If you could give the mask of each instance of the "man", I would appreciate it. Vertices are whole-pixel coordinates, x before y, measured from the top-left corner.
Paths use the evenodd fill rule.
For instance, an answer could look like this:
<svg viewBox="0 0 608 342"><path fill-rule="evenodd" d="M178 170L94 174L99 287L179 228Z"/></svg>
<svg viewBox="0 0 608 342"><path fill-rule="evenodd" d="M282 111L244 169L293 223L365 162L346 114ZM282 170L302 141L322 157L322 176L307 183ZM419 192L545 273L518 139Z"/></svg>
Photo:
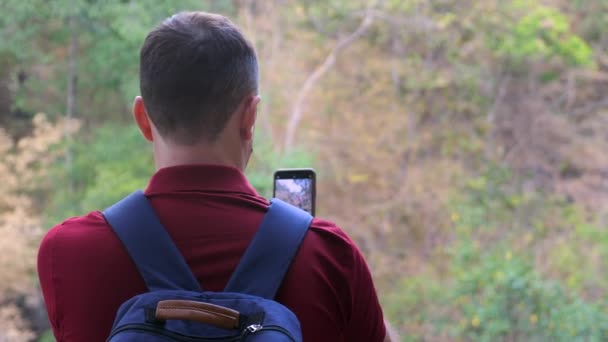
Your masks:
<svg viewBox="0 0 608 342"><path fill-rule="evenodd" d="M142 96L135 99L133 107L134 118L143 136L153 144L156 170L145 192L159 218L205 290L222 291L268 209L268 201L257 194L244 177L243 172L251 155L258 97L258 68L254 50L234 25L222 16L198 12L176 14L148 34L140 53L140 87ZM50 230L42 242L38 257L39 277L54 333L58 341L102 341L108 336L118 307L129 298L146 291L144 282L120 242L98 211L84 216L71 218ZM386 334L381 310L368 268L360 252L350 238L332 223L315 218L277 294L276 300L291 309L300 320L305 341L382 341Z"/></svg>

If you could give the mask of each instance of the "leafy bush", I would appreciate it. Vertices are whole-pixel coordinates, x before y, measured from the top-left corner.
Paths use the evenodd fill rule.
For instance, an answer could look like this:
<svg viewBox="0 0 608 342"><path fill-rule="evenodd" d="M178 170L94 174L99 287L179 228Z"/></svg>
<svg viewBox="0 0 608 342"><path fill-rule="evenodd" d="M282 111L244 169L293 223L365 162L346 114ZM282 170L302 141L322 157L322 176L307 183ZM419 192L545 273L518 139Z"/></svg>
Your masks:
<svg viewBox="0 0 608 342"><path fill-rule="evenodd" d="M381 293L383 311L394 328L402 332L402 338L406 341L418 341L424 338L447 340L447 334L441 332L440 326L445 326L445 316L441 314L450 306L444 306L447 294L436 274L418 274L404 275L386 296Z"/></svg>
<svg viewBox="0 0 608 342"><path fill-rule="evenodd" d="M49 225L55 224L61 220L71 216L82 215L89 211L103 209L134 190L144 188L154 171L151 147L144 140L135 126L106 125L97 130L89 143L77 141L69 145L72 163L66 167L65 159L58 161L53 168L52 176L56 187L46 211L46 220Z"/></svg>
<svg viewBox="0 0 608 342"><path fill-rule="evenodd" d="M530 6L519 0L514 7L513 12L518 13L523 12L523 16L513 25L507 29L507 33L495 37L489 44L499 55L507 57L517 64L527 60L542 61L549 61L554 58L560 59L570 66L588 66L593 65L593 51L587 43L572 31L568 17L557 9L542 5Z"/></svg>
<svg viewBox="0 0 608 342"><path fill-rule="evenodd" d="M447 305L452 307L454 317L447 326L449 331L457 336L482 341L491 341L503 338L508 340L569 341L574 340L597 341L605 340L608 335L608 306L605 300L596 304L589 302L578 288L568 285L568 280L560 276L565 266L569 277L579 279L594 270L583 267L577 271L566 263L539 260L539 245L560 246L559 236L569 234L568 250L582 250L593 248L608 251L608 246L599 234L580 213L574 205L537 192L524 191L508 169L490 163L482 174L468 182L463 192L456 197L454 222L456 239L450 247L451 282ZM603 287L602 282L592 279L587 284L599 289ZM581 258L571 257L576 262L584 264L585 251L580 251ZM553 259L561 256L552 254L556 248L550 248L549 256ZM594 236L594 241L585 236ZM547 278L556 275L555 279Z"/></svg>
<svg viewBox="0 0 608 342"><path fill-rule="evenodd" d="M601 265L590 261L589 253L599 258L608 255L608 234L594 225L572 204L539 194L518 191L517 182L508 169L489 163L481 174L465 182L461 190L453 195L453 201L446 212L453 223L453 237L440 254L444 255L444 262L435 262L434 269L427 267L423 273L405 275L384 298L385 311L405 334L417 339L489 341L504 340L549 341L605 341L608 337L608 300L605 281L592 275L601 273ZM543 249L550 260L544 260Z"/></svg>
<svg viewBox="0 0 608 342"><path fill-rule="evenodd" d="M528 257L514 254L507 248L499 248L486 252L467 244L460 244L455 252L456 256L454 268L455 278L453 286L451 286L449 302L454 309L455 317L447 327L452 334L478 341L493 341L501 339L535 341L571 341L575 340L590 341L602 341L608 338L608 312L605 305L589 303L563 289L558 282L542 279L535 270Z"/></svg>

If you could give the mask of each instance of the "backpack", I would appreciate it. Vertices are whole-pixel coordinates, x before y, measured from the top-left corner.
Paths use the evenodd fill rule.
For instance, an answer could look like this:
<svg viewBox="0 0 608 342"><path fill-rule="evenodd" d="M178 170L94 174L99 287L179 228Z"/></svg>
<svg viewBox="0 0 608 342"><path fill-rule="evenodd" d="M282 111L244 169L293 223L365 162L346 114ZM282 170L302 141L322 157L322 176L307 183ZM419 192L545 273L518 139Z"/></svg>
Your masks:
<svg viewBox="0 0 608 342"><path fill-rule="evenodd" d="M134 341L238 341L259 342L302 341L300 324L294 313L273 299L312 221L310 214L277 199L273 200L258 230L236 268L223 292L202 291L198 282L142 192L137 191L105 210L103 215L124 245L144 280L149 291L131 298L122 304L117 313L108 342Z"/></svg>

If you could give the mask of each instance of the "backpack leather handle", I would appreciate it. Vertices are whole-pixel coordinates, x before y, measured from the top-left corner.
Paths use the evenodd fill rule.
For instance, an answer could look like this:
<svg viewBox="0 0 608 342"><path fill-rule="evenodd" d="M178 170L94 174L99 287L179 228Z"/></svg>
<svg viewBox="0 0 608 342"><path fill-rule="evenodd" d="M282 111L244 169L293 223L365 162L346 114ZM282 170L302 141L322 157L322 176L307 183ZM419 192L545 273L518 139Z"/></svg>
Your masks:
<svg viewBox="0 0 608 342"><path fill-rule="evenodd" d="M211 325L221 328L228 329L234 329L239 327L239 322L240 312L224 307L212 304L200 302L184 300L165 300L158 302L155 314L156 319L160 321L173 320L189 320Z"/></svg>

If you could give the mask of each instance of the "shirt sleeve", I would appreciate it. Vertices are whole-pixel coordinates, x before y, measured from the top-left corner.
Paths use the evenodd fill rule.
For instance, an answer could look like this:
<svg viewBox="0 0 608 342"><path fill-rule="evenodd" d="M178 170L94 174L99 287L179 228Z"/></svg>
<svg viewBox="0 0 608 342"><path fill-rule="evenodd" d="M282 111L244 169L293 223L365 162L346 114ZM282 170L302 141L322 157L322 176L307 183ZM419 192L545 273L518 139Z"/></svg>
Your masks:
<svg viewBox="0 0 608 342"><path fill-rule="evenodd" d="M57 341L105 341L110 332L117 310L123 302L137 294L146 292L145 285L134 264L130 261L126 251L99 212L92 212L87 215L69 219L51 229L43 239L38 252L38 273L50 323Z"/></svg>
<svg viewBox="0 0 608 342"><path fill-rule="evenodd" d="M58 306L58 301L56 297L57 290L55 274L53 269L56 246L57 227L50 230L43 239L39 248L37 261L38 275L50 323L57 342L63 340L61 332L61 321Z"/></svg>
<svg viewBox="0 0 608 342"><path fill-rule="evenodd" d="M351 279L351 305L350 315L345 332L345 341L372 341L382 342L386 334L382 310L378 298L373 282L372 276L363 256L357 246L353 242L353 255Z"/></svg>

